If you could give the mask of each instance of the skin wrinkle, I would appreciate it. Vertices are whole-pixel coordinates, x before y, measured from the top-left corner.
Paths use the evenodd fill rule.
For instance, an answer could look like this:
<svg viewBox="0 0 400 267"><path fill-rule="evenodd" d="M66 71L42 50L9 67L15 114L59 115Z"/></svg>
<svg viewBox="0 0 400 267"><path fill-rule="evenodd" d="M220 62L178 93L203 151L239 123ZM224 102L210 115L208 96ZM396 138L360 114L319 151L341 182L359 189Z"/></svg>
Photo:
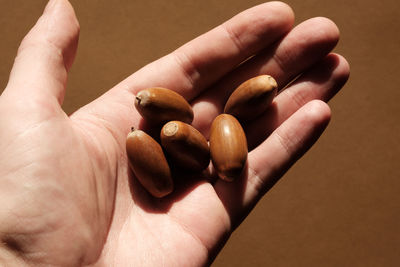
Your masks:
<svg viewBox="0 0 400 267"><path fill-rule="evenodd" d="M6 147L1 150L3 151L7 151L8 147L12 147L15 143L22 142L24 141L25 136L29 136L33 131L37 131L40 128L47 127L47 125L52 120L44 120L37 123L35 123L29 126L22 132L16 133L15 137L10 141L12 142L8 142ZM36 150L38 148L36 147L30 147L29 146L30 150L27 150L21 151L21 155L30 154L32 153L27 153L31 150ZM10 169L8 170L12 172L21 170L21 166L16 166L14 167L19 169ZM27 168L35 163L29 161L28 166L24 166L23 168ZM52 118L57 120L59 118Z"/></svg>
<svg viewBox="0 0 400 267"><path fill-rule="evenodd" d="M141 218L142 225L144 225L147 230L148 234L149 232L152 237L154 237L151 239L156 240L157 243L160 251L164 246L163 247L163 242L164 241L160 240L160 236L157 235L157 236L153 233L152 228L147 222L145 218L144 219L142 213L138 214L140 213L136 212ZM162 257L163 262L165 262L165 261L164 257ZM164 265L165 264L161 265L164 266ZM131 216L130 219L132 218ZM166 216L165 214L164 216Z"/></svg>
<svg viewBox="0 0 400 267"><path fill-rule="evenodd" d="M102 248L102 254L106 247L107 242L115 245L111 251L115 250L116 252L118 249L119 245L123 243L123 242L118 241L120 240L122 235L122 231L126 228L129 222L130 221L126 218L125 218L121 226L118 231L118 232L114 233L109 231L106 238L105 243ZM96 262L93 263L93 266L101 267L104 266L119 266L115 264L118 262L118 261L116 257L114 257L110 260L112 264L108 265L104 265L107 263L107 260L100 255L100 260ZM108 229L111 229L113 225L114 220L111 220L110 224ZM128 216L131 217L133 213L134 212L127 212ZM112 218L114 217L116 213L114 209L112 216ZM117 195L115 198L114 203L116 203L116 199Z"/></svg>
<svg viewBox="0 0 400 267"><path fill-rule="evenodd" d="M213 223L214 225L218 225L218 226L222 225L223 232L230 232L232 227L228 213L223 208L223 213L219 212L218 215ZM201 243L208 251L208 255L212 255L212 252L213 248L208 245L206 245L206 241L202 239L191 230L189 228L186 224L180 223L178 221L177 217L176 217L171 214L171 209L168 213L172 218L178 224L184 229L187 231L190 231L190 233L194 238L198 239ZM212 184L206 183L207 189L212 189L214 194L216 195L216 193L211 185ZM213 242L213 240L212 240L207 243Z"/></svg>
<svg viewBox="0 0 400 267"><path fill-rule="evenodd" d="M10 247L9 241L4 241L2 237L2 241L0 243L1 244L0 247L5 248L1 251L0 258L0 263L5 259L1 257L4 252L6 252L10 257L10 253L14 261L18 261L17 265L12 265L15 266L29 266L28 263L28 261L23 253L21 253L15 249L11 248ZM9 264L9 261L7 261L7 264ZM6 264L5 264L1 266L6 266ZM15 246L15 244L11 245L14 246Z"/></svg>
<svg viewBox="0 0 400 267"><path fill-rule="evenodd" d="M30 97L23 102L18 102L17 105L14 105L13 110L9 112L9 116L1 122L8 123L12 122L11 127L13 131L13 135L20 135L20 137L27 135L31 131L40 128L43 124L56 123L66 117L64 113L57 108L54 103L49 103L38 97ZM22 123L18 123L15 118L19 115L23 115ZM35 110L35 112L31 112L28 110ZM6 101L9 99L3 99ZM14 137L11 139L15 139Z"/></svg>
<svg viewBox="0 0 400 267"><path fill-rule="evenodd" d="M113 130L113 125L106 120L101 118L94 114L89 115L91 116L80 116L74 117L73 121L71 122L75 128L79 130L79 132L84 134L84 135L88 136L88 140L92 141L97 140L96 135L97 137L100 133L104 133L111 136L110 138L107 138L107 140L112 140L115 147L115 151L118 151L118 147L122 147L122 143L117 141L121 139L118 133ZM89 147L95 147L100 152L102 145L98 144L101 142L90 142L94 145ZM94 127L94 130L90 128L86 129L83 126L87 127L88 124ZM99 120L100 123L94 121ZM93 134L94 131L97 134ZM93 119L90 118L92 115Z"/></svg>
<svg viewBox="0 0 400 267"><path fill-rule="evenodd" d="M96 141L98 139L96 138L91 138L94 137L94 136L86 130L80 125L82 123L91 125L97 128L101 129L101 127L89 120L80 120L83 118L79 118L81 119L78 119L79 123L72 123L76 130L77 130L82 134L83 134L89 137L88 138L84 140L89 140L92 142L85 142L84 146L88 147L89 151L93 151L94 150L99 151L103 150L101 148L100 142ZM116 166L116 171L118 174L118 170L117 166L119 166L117 158L115 161L117 162L113 163L113 160L110 159L110 157L107 152L106 155L106 161L110 163L106 166ZM113 134L108 131L108 129L106 129L102 132L110 134L112 137L110 140L115 140L115 139L112 135ZM94 167L93 162L90 167L94 170L98 169ZM95 189L96 194L98 194L97 185L97 183L95 183L96 191ZM93 158L88 156L90 158L91 162L94 160ZM104 155L104 152L99 154ZM103 157L101 161L105 160L104 159ZM117 142L115 146L118 146ZM118 151L117 147L115 151ZM106 164L100 164L105 166ZM98 165L98 163L95 164Z"/></svg>
<svg viewBox="0 0 400 267"><path fill-rule="evenodd" d="M184 82L184 86L193 87L186 93L195 95L217 80L222 83L232 81L225 75L251 54L265 51L266 46L272 47L267 40L276 39L288 30L288 11L283 6L266 4L261 7L252 9L230 20L232 33L227 29L223 30L221 26L204 37L184 46L180 58L165 57L160 61L149 65L127 80L84 108L69 120L64 113L59 112L58 117L64 119L63 124L54 120L58 131L41 130L35 137L27 136L27 142L37 141L39 145L45 139L47 145L63 155L59 160L63 162L63 173L57 173L57 167L45 170L54 170L56 184L66 188L66 195L56 199L49 197L41 200L50 199L49 204L61 201L63 207L73 206L65 215L60 213L58 220L67 222L67 229L60 235L48 234L49 239L42 238L35 247L48 251L49 260L59 264L71 264L92 261L101 252L100 258L102 262L123 263L128 265L130 260L139 265L144 262L148 264L161 265L184 263L190 264L203 263L208 260L221 249L219 243L232 232L223 223L230 224L231 220L224 220L227 210L224 204L235 203L237 188L229 192L228 184L225 193L217 196L216 187L207 190L198 195L185 195L177 199L173 197L167 200L178 201L170 203L158 203L154 201L140 202L141 189L129 182L130 177L124 146L125 137L131 125L140 124L140 117L131 105L132 92L126 93L128 89L152 83L159 85L172 84L174 89L179 90L179 83ZM66 75L65 66L68 56L68 47L72 46L74 27L65 27L74 15L66 0L52 0L52 4L58 3L53 23L65 31L54 31L54 45L59 45L63 58L57 53L52 57L45 51L41 53L47 57L41 58L29 56L29 48L21 56L19 68L16 72L14 79L22 78L30 84L39 84L33 93L41 94L44 100L50 99L42 93L58 93L55 89L66 90L60 84L60 79L48 80L54 74ZM270 176L263 177L263 173L274 169L279 174L284 172L288 164L284 155L291 156L282 152L282 160L276 159L269 168L259 166L270 157L267 151L261 149L256 153L260 158L253 157L253 167L258 173L251 169L249 183L260 183L259 187L264 187ZM289 137L297 130L318 127L318 121L308 120L302 122L302 126L293 129L289 126L285 128ZM290 60L295 66L288 70L303 72L308 66L296 51L285 51L300 57L299 64L295 58ZM27 68L23 66L29 63L34 64L44 77L26 76ZM255 204L255 198L262 197L253 191L244 192L246 203ZM232 214L247 214L249 205L244 206L239 204L231 208ZM200 202L197 207L191 203L191 196L210 197L210 201ZM165 216L163 207L170 205L177 208L170 218ZM189 250L174 257L174 248L183 249L186 244ZM317 58L326 45L314 46ZM48 46L49 53L57 49L43 41L39 46ZM307 29L301 28L295 36L307 35ZM11 90L25 92L32 88L7 88ZM265 11L274 12L282 10L272 17L265 16ZM65 154L75 156L80 162L74 162L72 158L66 158ZM51 108L42 110L44 117L49 115ZM308 142L303 135L296 138L302 142ZM212 205L216 210L215 215L208 212ZM61 135L63 143L50 133ZM31 36L40 37L40 31L36 30ZM104 207L104 217L98 217L101 211L100 207ZM251 74L253 70L246 69L241 74ZM49 165L57 165L57 159L50 161ZM288 42L285 49L295 49ZM12 122L4 120L7 127L10 123L19 130ZM27 85L17 80L16 85L21 86ZM201 246L201 236L204 242L209 247ZM80 212L78 216L69 215L76 211ZM312 40L306 36L305 45ZM43 47L34 47L33 50L43 50ZM31 108L29 111L34 115L36 110ZM210 217L198 219L197 215ZM203 249L208 251L208 255L203 255ZM179 237L187 241L183 245ZM293 152L297 152L298 147L293 147ZM35 65L32 61L41 59ZM47 60L50 67L44 67ZM185 81L191 77L191 84ZM275 142L276 147L280 147L279 142ZM68 170L73 170L73 178ZM104 201L99 200L104 193ZM177 221L182 217L182 225ZM199 243L199 253L195 253ZM326 26L328 35L331 29ZM57 240L68 241L63 244ZM152 241L156 250L152 250ZM187 209L193 206L198 209ZM316 132L313 128L308 132ZM193 240L197 236L200 241ZM294 45L300 45L293 40ZM209 92L216 88L212 86ZM272 64L272 68L279 68ZM36 208L40 209L40 202Z"/></svg>
<svg viewBox="0 0 400 267"><path fill-rule="evenodd" d="M249 181L251 185L252 184L254 190L259 193L264 192L265 185L267 181L261 179L257 171L256 171L251 167L249 165L248 170L250 175L248 177L248 183Z"/></svg>
<svg viewBox="0 0 400 267"><path fill-rule="evenodd" d="M97 222L96 221L100 222L100 225L104 224L104 223L103 224L104 218L102 218L103 213L101 209L101 205L102 203L104 208L107 208L107 204L103 202L107 199L103 197L104 201L102 202L100 197L99 196L99 192L98 181L97 183L94 176L93 179L94 192L96 201L95 200L96 205L95 206L96 212L92 213L94 214L94 218L91 218L91 221ZM93 261L99 257L106 241L108 233L103 233L102 228L104 227L97 227L97 228L96 232L94 232L89 236L103 236L103 240L102 240L100 249L98 249L97 254L92 261ZM105 223L108 227L105 228L108 229L111 222L112 217L112 213L109 222ZM92 163L91 166L94 174L95 172L95 168ZM88 219L86 224L91 225L90 219L89 221ZM82 216L83 218L84 220L84 216ZM91 240L94 238L90 238Z"/></svg>
<svg viewBox="0 0 400 267"><path fill-rule="evenodd" d="M81 215L83 216L82 213Z"/></svg>
<svg viewBox="0 0 400 267"><path fill-rule="evenodd" d="M66 64L62 50L59 48L49 40L48 41L48 46L45 48L51 47L55 47L53 48L57 51L57 55L62 58L60 59L64 67L63 71L59 78L60 88L65 88L67 81L67 73ZM56 95L56 96L58 103L62 104L64 100L65 94L65 90L61 89L59 89ZM59 75L56 76L59 77Z"/></svg>
<svg viewBox="0 0 400 267"><path fill-rule="evenodd" d="M17 229L22 228L26 225L33 225L30 223L27 224L22 222L22 219L25 219L25 217L20 216L16 209L15 208L18 205L11 206L10 214L17 218L17 222L11 226ZM31 192L32 193L30 189L26 190L28 191L22 192L21 192L17 195L14 194L14 197L17 197L22 198L27 201L30 197ZM47 211L46 214L38 213L40 212L35 212L35 214L29 214L29 220L41 217L45 216L44 215L48 217L50 215ZM41 231L37 230L33 230L31 227L30 232L34 234ZM21 201L21 200L18 202L28 202L26 201ZM52 227L48 229L54 229L54 227ZM55 213L55 210L51 212Z"/></svg>
<svg viewBox="0 0 400 267"><path fill-rule="evenodd" d="M46 54L50 58L55 58L55 61L51 60L52 63L57 62L56 64L60 64L64 66L64 57L62 49L52 42L47 39L32 40L28 39L24 39L19 47L15 61L18 61L20 58L25 56L24 54L29 52L29 53L33 52L29 50L38 51ZM67 80L67 71L65 67L57 69L61 72L62 75L56 75L60 84L61 88L65 87Z"/></svg>
<svg viewBox="0 0 400 267"><path fill-rule="evenodd" d="M108 227L108 232L106 237L105 242L102 247L102 253L99 260L91 264L91 266L96 266L100 267L107 266L120 266L121 260L115 256L110 259L108 255L111 255L113 252L118 251L119 244L124 244L125 242L121 237L123 236L123 232L130 224L133 218L138 216L143 217L139 212L138 208L134 206L135 201L132 197L132 202L130 202L126 205L126 201L122 198L125 192L119 192L121 186L125 186L125 184L121 185L121 182L118 182L118 175L115 183L115 192L113 200L114 206L118 206L119 209L114 208L112 212L110 223ZM123 152L120 156L123 159L119 163L117 173L127 173L127 160ZM109 248L109 243L114 245L113 249ZM121 214L120 210L122 209L126 211ZM124 202L125 204L121 206L120 202ZM131 231L127 235L125 232L125 236L129 236ZM114 225L117 224L117 227ZM107 250L107 252L103 251ZM125 215L127 216L120 216Z"/></svg>
<svg viewBox="0 0 400 267"><path fill-rule="evenodd" d="M95 105L93 107L89 108L86 106L74 112L70 117L73 124L78 124L82 122L86 124L92 125L99 129L103 128L107 132L111 134L112 138L116 143L118 147L125 147L125 138L128 133L130 129L129 125L132 126L132 122L124 123L129 126L125 128L121 128L113 123L114 118L108 119L102 114L105 109L100 104L100 110L98 103L92 103ZM118 93L122 95L119 97L112 97L115 98L108 106L107 109L111 110L119 109L123 107L124 113L129 114L134 110L136 113L137 117L141 117L134 107L132 107L134 98L132 97L133 93L127 88ZM120 99L125 100L121 103L116 101L120 101ZM132 101L126 101L126 99L132 99ZM115 109L112 108L112 105L115 105ZM138 126L133 125L136 129ZM125 92L126 96L122 96ZM83 127L79 127L84 131ZM111 114L107 114L108 117Z"/></svg>
<svg viewBox="0 0 400 267"><path fill-rule="evenodd" d="M281 57L284 55L276 55L280 53L283 54L287 53L288 49L293 50L293 45L295 45L299 42L296 41L299 37L300 32L307 36L312 35L312 31L303 29L309 25L313 25L320 20L324 27L333 28L331 20L318 18L308 20L302 23L297 26L281 40L276 44L271 46L278 48L272 50L276 54L269 55L271 52L266 51L255 57L253 59L242 65L238 72L232 72L229 77L235 77L235 74L239 74L242 72L259 74L264 73L269 73L272 68L273 70L279 74L276 74L280 87L284 86L288 80L292 79L292 77L288 77L304 72L304 68L308 68L314 62L308 62L302 63L304 58L309 53L310 47L296 48L302 50L284 57L290 57L287 62L282 62L286 59ZM324 52L328 53L331 48L336 44L338 37L336 33L333 33L322 36L313 36L313 38L304 38L311 42L309 46L318 48L319 55ZM207 101L212 96L215 102L215 97L221 98L217 104L211 103L213 106L218 105L218 109L223 107L223 101L222 97L227 94L217 94L211 92L204 96L196 99L197 103L204 100ZM301 57L299 69L293 70L293 66L289 70L287 66L291 66L289 62L297 62L294 58ZM202 120L195 117L194 124L203 127L207 127L207 121ZM194 105L194 109L195 113L203 111ZM253 69L255 67L247 67L252 63L256 64L257 68ZM311 58L311 60L319 60L317 55ZM227 90L225 85L223 82L222 90ZM283 71L276 71L277 67L283 69ZM322 47L315 44L324 44ZM205 113L211 113L208 109ZM207 131L202 132L207 135ZM307 66L302 67L305 63ZM279 63L282 67L278 66ZM277 61L273 58L277 58Z"/></svg>
<svg viewBox="0 0 400 267"><path fill-rule="evenodd" d="M290 76L294 75L288 70L288 66L293 65L294 59L299 57L298 51L293 50L289 50L286 43L293 43L297 44L297 47L301 48L302 54L306 55L310 53L309 49L313 48L318 45L319 46L324 45L321 51L330 51L337 44L339 37L339 33L336 26L328 19L320 17L316 17L308 20L300 24L293 29L293 33L289 34L287 38L283 39L283 41L277 46L277 50L273 56L274 60L283 73L290 73ZM314 26L314 30L312 35L308 34L308 40L306 37L304 40L298 38L299 33L298 32L299 27L307 27L309 23ZM333 32L321 29L323 29L322 24L326 28L329 23L329 28L335 28L334 34ZM316 32L315 28L320 29ZM308 45L311 43L313 46ZM289 48L291 48L292 44Z"/></svg>
<svg viewBox="0 0 400 267"><path fill-rule="evenodd" d="M190 59L188 54L183 50L185 49L181 49L172 53L173 60L178 66L182 71L186 79L189 83L189 85L184 87L190 88L189 89L193 90L197 83L196 81L200 80L201 75L199 71L195 66L192 59Z"/></svg>
<svg viewBox="0 0 400 267"><path fill-rule="evenodd" d="M18 239L22 239L17 236L29 237L29 241L24 239L19 241L15 240L15 242L20 243L25 243L24 247L19 247L22 249L18 253L21 257L27 263L33 263L41 265L46 261L43 261L48 252L40 251L31 251L23 249L26 248L35 247L31 245L41 239L47 239L43 235L47 236L47 235L55 233L65 229L55 224L60 224L55 222L52 224L48 224L44 227L40 227L35 230L31 229L29 233L25 233L23 234L15 232L15 233L9 232L8 235ZM36 217L41 217L44 215L39 213ZM22 225L26 225L26 223L22 223ZM52 264L51 262L47 262L48 264ZM26 245L30 243L29 247ZM46 212L46 217L48 214Z"/></svg>
<svg viewBox="0 0 400 267"><path fill-rule="evenodd" d="M286 90L282 92L290 98L295 105L299 108L306 104L309 100L314 99L314 98L308 91L307 94L308 94L307 99L304 95L302 91L298 91L294 92L290 90ZM304 84L301 86L305 86L308 84ZM305 83L307 82L302 82Z"/></svg>
<svg viewBox="0 0 400 267"><path fill-rule="evenodd" d="M74 30L70 31L73 33L70 36L70 41L65 43L69 44L64 46L66 48L59 47L54 40L54 36L57 36L59 17L57 16L45 16L41 18L45 20L44 22L47 27L45 32L47 36L43 36L48 43L48 44L53 46L57 49L58 47L60 53L65 70L67 70L71 67L73 59L74 58L79 37L80 30L80 26L78 21L74 15L69 21L69 26L73 25ZM66 54L69 47L71 47L71 43L76 44L76 45L72 45L73 50L72 55L72 59L66 59L69 55ZM52 8L57 4L54 2Z"/></svg>
<svg viewBox="0 0 400 267"><path fill-rule="evenodd" d="M219 55L225 57L221 60L225 60L229 56L231 61L226 63L233 68L267 46L265 43L272 37L270 36L262 40L260 36L265 36L267 32L273 34L273 38L276 39L288 32L293 24L294 18L293 12L289 6L285 4L277 2L268 3L243 12L235 16L226 22L224 23L239 28L246 27L248 23L246 18L249 17L255 20L251 15L259 17L262 22L256 21L262 24L258 26L251 25L250 31L245 31L243 38L237 37L240 39L248 40L241 46L245 46L247 49L237 53L230 52L227 54L223 52ZM220 36L228 31L222 29L225 27L220 25L207 33L184 45L177 49L179 50L183 49L188 50L189 45L196 43L196 45L204 42L203 40L205 35L215 35L218 33ZM269 17L262 17L252 13L258 8L262 8L267 11L285 9L285 11L279 10L284 14L275 19L278 21L274 21ZM194 86L196 90L200 89L216 82L213 75L202 75L203 82ZM147 65L141 69L136 74L141 74L154 67L154 63L160 63L161 65L165 65L165 57L161 58L161 59ZM232 70L227 68L226 70L219 68L223 72L218 76L222 76ZM229 46L229 51L234 50L231 48L236 46L231 43ZM145 84L145 87L150 86L139 79L139 84ZM218 60L213 53L211 56L213 61ZM131 82L136 75L134 74L128 78ZM198 68L204 68L203 62L200 62ZM228 40L222 40L219 36L218 41L226 43ZM263 24L272 25L271 27L260 27ZM136 91L137 86L132 85L131 87L136 88L132 91ZM197 98L202 92L197 92L198 95L193 98ZM232 40L228 33L227 35L230 41ZM202 61L205 56L204 54L200 61ZM215 51L215 47L213 47L211 51ZM182 73L178 73L178 76L182 74L184 76ZM253 37L257 35L257 39ZM193 51L193 48L189 50ZM138 84L132 82L132 84Z"/></svg>
<svg viewBox="0 0 400 267"><path fill-rule="evenodd" d="M236 48L237 50L237 54L244 53L245 50L238 33L235 32L229 24L230 23L225 23L221 25L224 31L225 31L228 36L228 37L232 42Z"/></svg>
<svg viewBox="0 0 400 267"><path fill-rule="evenodd" d="M185 232L190 236L206 251L205 254L209 256L211 248L207 247L201 239L201 238L196 235L188 226L184 224L179 222L169 211L166 215L177 225Z"/></svg>
<svg viewBox="0 0 400 267"><path fill-rule="evenodd" d="M286 62L282 59L282 55L278 53L274 53L273 57L272 55L272 60L279 69L279 71L278 73L284 74L286 71L286 67L284 63L282 62ZM279 87L281 87L284 83L282 85L278 83Z"/></svg>
<svg viewBox="0 0 400 267"><path fill-rule="evenodd" d="M20 164L21 166L18 165L13 168L9 169L6 171L11 173L11 175L15 176L15 172L16 173L24 169L29 168L36 163L33 162L29 162L27 166L26 163L22 164ZM30 151L30 150L34 150L37 148L31 148L28 150L24 150L26 151L21 152L21 154L24 154ZM12 179L15 181L16 181L17 178ZM18 142L17 138L16 141L14 142ZM8 150L4 150L2 151L6 151ZM10 167L8 166L7 166L8 168ZM5 175L1 176L4 177L4 176ZM12 145L11 143L10 145ZM1 168L0 170L1 172ZM25 166L22 166L23 165Z"/></svg>
<svg viewBox="0 0 400 267"><path fill-rule="evenodd" d="M277 129L274 134L273 137L275 137L276 141L277 139L281 145L281 147L285 150L288 157L290 157L293 151L293 149L291 148L295 147L295 143L299 143L298 140L294 141L292 141L290 137L285 134L284 135L284 131L280 129Z"/></svg>

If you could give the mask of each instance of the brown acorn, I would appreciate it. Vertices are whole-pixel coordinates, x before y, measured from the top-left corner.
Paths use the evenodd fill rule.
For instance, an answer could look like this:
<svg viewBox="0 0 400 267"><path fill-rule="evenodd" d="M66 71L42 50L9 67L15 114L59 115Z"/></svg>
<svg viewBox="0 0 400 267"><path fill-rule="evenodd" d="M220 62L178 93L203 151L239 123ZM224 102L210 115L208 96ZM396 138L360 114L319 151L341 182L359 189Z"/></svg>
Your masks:
<svg viewBox="0 0 400 267"><path fill-rule="evenodd" d="M261 75L247 80L235 89L227 101L224 110L224 112L232 115L242 121L254 119L256 117L262 114L268 107L272 102L277 92L278 87L277 83L273 77L268 75Z"/></svg>
<svg viewBox="0 0 400 267"><path fill-rule="evenodd" d="M162 147L163 147L172 161L182 168L194 171L200 171L204 169L209 165L210 159L210 155L208 143L205 137L196 129L190 125L180 121L171 121L163 126L160 135Z"/></svg>
<svg viewBox="0 0 400 267"><path fill-rule="evenodd" d="M241 176L246 164L248 152L246 136L243 129L237 119L231 115L227 114L221 114L215 118L211 126L210 139L210 150L212 163L219 177L224 180L228 181L232 181Z"/></svg>
<svg viewBox="0 0 400 267"><path fill-rule="evenodd" d="M154 139L143 131L139 130L133 130L128 134L126 142L126 149L130 167L138 180L147 191L154 196L160 198L170 194L173 190L173 182L170 169L161 147Z"/></svg>
<svg viewBox="0 0 400 267"><path fill-rule="evenodd" d="M191 123L193 119L193 111L190 105L182 96L175 92L169 89L158 87L151 88L145 89L137 93L135 99L135 106L138 111L146 121L152 124L160 124L167 121L176 120L182 121L187 123Z"/></svg>

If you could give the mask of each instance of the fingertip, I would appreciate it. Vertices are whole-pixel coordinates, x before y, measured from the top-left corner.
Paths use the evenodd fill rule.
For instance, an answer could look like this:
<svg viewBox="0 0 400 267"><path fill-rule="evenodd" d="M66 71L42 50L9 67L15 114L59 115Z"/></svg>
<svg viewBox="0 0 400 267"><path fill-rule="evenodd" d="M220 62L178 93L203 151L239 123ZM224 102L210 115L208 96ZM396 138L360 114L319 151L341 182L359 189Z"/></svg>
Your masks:
<svg viewBox="0 0 400 267"><path fill-rule="evenodd" d="M347 81L349 77L350 71L350 67L348 61L342 56L338 54L334 53L330 53L324 58L310 69L299 81L309 80L319 85L325 84L325 88L329 88L329 90L324 90L325 94L320 95L322 100L327 101L333 97L343 86Z"/></svg>
<svg viewBox="0 0 400 267"><path fill-rule="evenodd" d="M280 1L270 1L272 2L267 2L254 7L253 9L254 11L262 13L264 18L268 21L268 26L278 29L281 32L287 32L292 28L294 24L295 16L293 11L291 7L287 4Z"/></svg>
<svg viewBox="0 0 400 267"><path fill-rule="evenodd" d="M322 134L329 122L331 117L331 111L329 107L325 102L318 100L312 100L303 106L285 121L267 138L253 150L249 154L249 169L251 169L251 176L248 177L248 187L246 187L246 193L249 199L257 200L269 190L292 165L305 153L309 150Z"/></svg>
<svg viewBox="0 0 400 267"><path fill-rule="evenodd" d="M58 50L62 54L65 66L67 70L70 68L73 62L77 48L80 30L80 26L74 10L69 1L65 0L50 0L47 4L42 15L38 20L36 24L24 38L18 50L18 55L27 48L34 46L38 44L50 45Z"/></svg>
<svg viewBox="0 0 400 267"><path fill-rule="evenodd" d="M324 17L316 17L309 20L305 22L310 24L309 27L313 29L316 35L317 35L323 40L327 43L331 43L335 46L339 40L340 36L340 31L338 27L331 19Z"/></svg>
<svg viewBox="0 0 400 267"><path fill-rule="evenodd" d="M336 74L337 78L341 80L343 84L347 81L350 75L350 65L348 61L344 57L339 54L333 53L332 53L329 55L328 56L335 59L338 63L335 72L336 70Z"/></svg>
<svg viewBox="0 0 400 267"><path fill-rule="evenodd" d="M302 107L299 111L303 110L304 112L304 120L310 122L318 128L320 127L323 129L329 124L331 117L331 110L329 106L324 101L318 100L312 100Z"/></svg>
<svg viewBox="0 0 400 267"><path fill-rule="evenodd" d="M294 14L292 9L285 3L277 1L272 1L254 6L238 14L224 24L230 32L235 33L234 36L239 36L240 43L244 47L248 47L242 44L255 43L254 40L258 40L257 45L263 45L262 47L258 47L256 51L263 48L279 39L292 29L294 22Z"/></svg>
<svg viewBox="0 0 400 267"><path fill-rule="evenodd" d="M65 86L67 79L67 72L72 65L76 52L78 43L80 27L73 8L67 0L50 0L44 10L43 14L38 20L35 25L24 38L19 46L17 54L10 76L8 87L16 92L40 96L49 99L50 95L55 96L58 102L62 103L65 92Z"/></svg>
<svg viewBox="0 0 400 267"><path fill-rule="evenodd" d="M312 79L323 81L327 83L328 91L321 95L321 99L325 101L329 101L344 85L347 81L349 77L350 71L350 67L348 61L342 56L338 54L332 53L324 58L321 62L322 63L317 65L314 69L314 73L315 77Z"/></svg>
<svg viewBox="0 0 400 267"><path fill-rule="evenodd" d="M282 18L286 21L289 22L290 26L293 26L295 19L295 15L293 9L287 4L283 2L279 1L272 1L266 3L274 12L274 14L278 17Z"/></svg>

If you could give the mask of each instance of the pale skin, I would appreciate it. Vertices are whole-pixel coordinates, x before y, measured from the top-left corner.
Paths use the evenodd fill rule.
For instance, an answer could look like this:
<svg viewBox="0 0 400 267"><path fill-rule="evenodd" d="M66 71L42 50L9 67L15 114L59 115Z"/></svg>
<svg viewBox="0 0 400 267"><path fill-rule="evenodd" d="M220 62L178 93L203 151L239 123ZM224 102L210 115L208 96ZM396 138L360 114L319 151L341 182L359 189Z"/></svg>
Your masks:
<svg viewBox="0 0 400 267"><path fill-rule="evenodd" d="M61 107L65 92L68 71L72 64L78 42L79 26L72 7L67 0L50 0L43 15L22 42L7 85L0 98L0 264L8 266L202 266L210 264L234 230L275 182L312 146L328 124L331 114L327 102L345 83L349 74L349 65L342 56L331 53L339 37L339 31L333 22L325 18L312 18L293 27L294 18L293 11L285 4L278 2L266 3L244 11L221 25L177 49L170 54L144 67L111 89L98 99L67 117ZM259 74L268 74L274 76L281 88L300 74L300 78L281 91L266 114L245 125L249 144L248 171L242 178L232 183L202 177L178 181L173 194L163 199L152 198L139 184L128 167L125 149L125 139L132 126L140 128L141 118L133 106L134 94L145 87L162 86L179 92L192 104L195 116L193 125L207 137L212 119L221 112L230 91L240 83ZM254 57L239 67L239 63L254 55Z"/></svg>

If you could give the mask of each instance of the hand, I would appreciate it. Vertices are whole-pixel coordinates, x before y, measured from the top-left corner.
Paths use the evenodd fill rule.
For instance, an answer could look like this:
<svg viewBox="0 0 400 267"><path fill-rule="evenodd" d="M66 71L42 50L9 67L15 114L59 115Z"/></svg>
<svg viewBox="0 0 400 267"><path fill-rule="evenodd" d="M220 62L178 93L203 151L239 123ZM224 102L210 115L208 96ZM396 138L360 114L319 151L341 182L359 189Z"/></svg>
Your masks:
<svg viewBox="0 0 400 267"><path fill-rule="evenodd" d="M302 23L292 29L294 18L291 9L283 3L271 2L247 10L214 29L179 48L170 54L144 67L94 101L68 117L61 108L68 72L76 51L79 27L72 8L66 0L50 0L43 15L22 42L6 88L0 98L0 235L1 241L0 262L7 266L40 265L72 266L89 264L99 266L198 266L210 263L235 229L264 194L317 139L330 120L330 110L326 103L344 84L349 74L349 66L344 58L330 52L338 41L339 31L332 22L324 18L313 18ZM193 125L207 136L212 119L219 114L231 90L245 80L260 74L271 74L282 88L299 75L298 79L281 91L266 114L245 126L249 144L248 171L244 178L231 183L218 180L211 184L206 176L192 181L179 181L173 194L163 199L152 198L138 183L128 168L125 150L125 138L131 126L138 127L141 118L134 108L133 101L136 92L147 87L160 86L176 90L192 103L195 116Z"/></svg>

